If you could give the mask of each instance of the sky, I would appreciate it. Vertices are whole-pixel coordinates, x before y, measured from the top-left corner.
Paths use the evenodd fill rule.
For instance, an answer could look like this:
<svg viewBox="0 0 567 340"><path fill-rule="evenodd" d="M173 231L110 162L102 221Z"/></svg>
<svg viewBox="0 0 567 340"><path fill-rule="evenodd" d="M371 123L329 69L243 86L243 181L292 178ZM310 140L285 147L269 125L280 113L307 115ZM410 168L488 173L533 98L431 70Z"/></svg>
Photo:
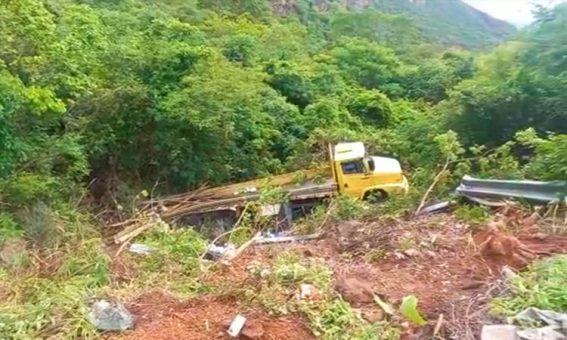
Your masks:
<svg viewBox="0 0 567 340"><path fill-rule="evenodd" d="M464 1L482 11L489 14L494 17L507 21L518 26L525 26L533 21L532 9L534 8L534 4L538 4L546 6L552 6L561 2L567 2L567 0L464 0Z"/></svg>

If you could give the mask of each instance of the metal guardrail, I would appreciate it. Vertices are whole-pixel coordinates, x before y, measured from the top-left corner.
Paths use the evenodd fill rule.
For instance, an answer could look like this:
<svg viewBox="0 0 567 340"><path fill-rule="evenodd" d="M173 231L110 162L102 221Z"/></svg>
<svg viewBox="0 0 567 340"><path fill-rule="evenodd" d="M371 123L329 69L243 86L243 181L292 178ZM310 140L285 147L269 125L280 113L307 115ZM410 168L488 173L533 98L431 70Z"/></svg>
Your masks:
<svg viewBox="0 0 567 340"><path fill-rule="evenodd" d="M566 202L567 198L567 181L542 182L536 181L491 180L478 179L468 176L464 176L460 185L456 190L457 193L468 198L475 199L513 199L526 201L533 204L545 204L562 202Z"/></svg>

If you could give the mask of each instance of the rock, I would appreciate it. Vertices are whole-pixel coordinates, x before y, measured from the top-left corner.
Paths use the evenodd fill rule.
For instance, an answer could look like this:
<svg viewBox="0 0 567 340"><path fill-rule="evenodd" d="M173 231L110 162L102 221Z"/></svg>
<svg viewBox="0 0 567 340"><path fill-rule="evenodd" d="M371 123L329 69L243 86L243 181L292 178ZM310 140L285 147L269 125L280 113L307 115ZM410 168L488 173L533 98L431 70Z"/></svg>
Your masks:
<svg viewBox="0 0 567 340"><path fill-rule="evenodd" d="M510 280L515 279L518 275L513 269L508 266L504 266L501 271L502 275L505 279Z"/></svg>
<svg viewBox="0 0 567 340"><path fill-rule="evenodd" d="M437 256L436 253L430 250L427 250L425 253L428 257L433 258L435 258Z"/></svg>
<svg viewBox="0 0 567 340"><path fill-rule="evenodd" d="M97 300L91 307L88 317L89 320L97 330L106 331L121 331L131 329L134 323L134 319L131 313L127 310L123 304L115 302L110 302L106 300Z"/></svg>
<svg viewBox="0 0 567 340"><path fill-rule="evenodd" d="M12 265L16 264L27 258L26 243L24 240L17 238L13 238L5 241L0 247L0 263L3 263L7 265Z"/></svg>
<svg viewBox="0 0 567 340"><path fill-rule="evenodd" d="M404 254L409 257L416 257L420 255L421 254L418 250L411 248L413 249L408 249L404 251Z"/></svg>
<svg viewBox="0 0 567 340"><path fill-rule="evenodd" d="M394 252L394 254L393 254L395 258L399 260L403 260L406 259L406 255L405 255L402 253L398 252Z"/></svg>
<svg viewBox="0 0 567 340"><path fill-rule="evenodd" d="M337 281L335 285L336 290L340 293L345 300L353 304L357 304L374 303L374 293L372 288L370 284L362 279L356 278L346 278L340 277Z"/></svg>
<svg viewBox="0 0 567 340"><path fill-rule="evenodd" d="M244 328L242 329L241 334L244 337L248 339L261 339L264 334L264 330L262 325L260 322L252 320L248 320L245 324Z"/></svg>
<svg viewBox="0 0 567 340"><path fill-rule="evenodd" d="M384 311L380 309L365 309L363 310L362 311L362 317L367 321L370 323L373 323L381 321L384 319L385 315Z"/></svg>
<svg viewBox="0 0 567 340"><path fill-rule="evenodd" d="M512 325L486 325L482 327L481 340L520 340L516 332L516 327Z"/></svg>

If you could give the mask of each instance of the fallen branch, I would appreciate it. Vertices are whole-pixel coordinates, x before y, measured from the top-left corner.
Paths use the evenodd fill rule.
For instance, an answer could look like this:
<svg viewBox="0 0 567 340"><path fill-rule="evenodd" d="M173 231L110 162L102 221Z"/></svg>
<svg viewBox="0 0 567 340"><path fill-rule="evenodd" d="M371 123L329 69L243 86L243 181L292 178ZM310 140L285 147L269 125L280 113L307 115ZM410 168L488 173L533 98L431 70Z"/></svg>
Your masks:
<svg viewBox="0 0 567 340"><path fill-rule="evenodd" d="M414 216L420 215L419 214L424 206L427 199L435 186L446 172L450 163L450 159L448 157L442 169L435 177L432 183L425 193L424 196L421 201L420 204L414 214Z"/></svg>
<svg viewBox="0 0 567 340"><path fill-rule="evenodd" d="M126 242L132 239L147 230L154 226L160 221L159 216L155 215L151 215L148 221L140 226L137 226L133 228L126 229L122 231L114 236L114 244L121 244Z"/></svg>
<svg viewBox="0 0 567 340"><path fill-rule="evenodd" d="M436 325L433 332L433 337L435 338L439 333L444 322L444 315L442 314L440 314L437 321Z"/></svg>
<svg viewBox="0 0 567 340"><path fill-rule="evenodd" d="M225 260L224 264L229 264L229 262L235 260L242 255L243 252L249 247L256 242L257 238L259 238L262 232L258 232L256 235L246 242L239 247L232 256L228 257Z"/></svg>
<svg viewBox="0 0 567 340"><path fill-rule="evenodd" d="M239 218L231 230L228 231L217 236L210 244L214 244L223 237L229 235L230 235L236 231L241 229L243 228L239 226L247 210L251 203L247 203L249 204L246 204ZM208 251L208 249L206 249L201 255L199 258L200 261L202 261L206 255Z"/></svg>

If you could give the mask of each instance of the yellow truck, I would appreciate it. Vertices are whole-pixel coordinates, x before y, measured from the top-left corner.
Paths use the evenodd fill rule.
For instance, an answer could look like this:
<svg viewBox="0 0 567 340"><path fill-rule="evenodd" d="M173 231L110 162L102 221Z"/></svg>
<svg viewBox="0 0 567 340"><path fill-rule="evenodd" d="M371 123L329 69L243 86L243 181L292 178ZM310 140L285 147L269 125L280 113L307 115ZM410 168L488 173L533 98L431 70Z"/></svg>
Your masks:
<svg viewBox="0 0 567 340"><path fill-rule="evenodd" d="M254 180L225 186L206 189L169 197L159 201L160 215L166 220L175 220L183 224L198 226L210 221L225 221L221 224L230 225L240 213L247 202L258 200L261 196L262 189L270 186L282 188L287 197L287 201L263 209L267 215L278 215L290 223L298 209L305 211L305 207L310 207L325 198L343 194L362 200L372 197L385 198L391 195L407 193L409 186L398 160L385 157L368 156L364 144L360 142L350 142L329 146L329 163L326 167L295 172L268 178Z"/></svg>

